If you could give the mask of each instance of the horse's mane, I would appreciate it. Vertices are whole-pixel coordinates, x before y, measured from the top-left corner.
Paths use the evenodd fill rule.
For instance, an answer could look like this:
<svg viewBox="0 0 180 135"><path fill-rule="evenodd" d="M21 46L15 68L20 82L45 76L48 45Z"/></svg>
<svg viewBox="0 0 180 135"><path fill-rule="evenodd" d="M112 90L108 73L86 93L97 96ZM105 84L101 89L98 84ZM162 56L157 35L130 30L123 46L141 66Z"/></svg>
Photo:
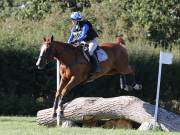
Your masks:
<svg viewBox="0 0 180 135"><path fill-rule="evenodd" d="M75 47L71 44L65 42L59 41L52 41L56 44L59 44L63 46L66 46L68 48L75 49L77 47Z"/></svg>
<svg viewBox="0 0 180 135"><path fill-rule="evenodd" d="M70 44L60 41L52 41L56 44L59 44L65 46L66 45L70 45Z"/></svg>
<svg viewBox="0 0 180 135"><path fill-rule="evenodd" d="M76 47L69 43L67 43L60 41L53 41L56 45L60 45L65 47L64 48L75 51L80 52L82 52L82 46L80 46Z"/></svg>

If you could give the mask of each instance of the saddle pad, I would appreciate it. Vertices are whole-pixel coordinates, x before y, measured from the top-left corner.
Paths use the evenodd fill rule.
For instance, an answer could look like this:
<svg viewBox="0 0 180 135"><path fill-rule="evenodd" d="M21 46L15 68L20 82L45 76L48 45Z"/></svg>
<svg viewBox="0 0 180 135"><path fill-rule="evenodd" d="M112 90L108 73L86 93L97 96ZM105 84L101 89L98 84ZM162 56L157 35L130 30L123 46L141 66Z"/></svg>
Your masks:
<svg viewBox="0 0 180 135"><path fill-rule="evenodd" d="M98 49L100 50L96 50L97 55L99 62L100 62L104 61L108 59L108 55L107 54L103 49Z"/></svg>

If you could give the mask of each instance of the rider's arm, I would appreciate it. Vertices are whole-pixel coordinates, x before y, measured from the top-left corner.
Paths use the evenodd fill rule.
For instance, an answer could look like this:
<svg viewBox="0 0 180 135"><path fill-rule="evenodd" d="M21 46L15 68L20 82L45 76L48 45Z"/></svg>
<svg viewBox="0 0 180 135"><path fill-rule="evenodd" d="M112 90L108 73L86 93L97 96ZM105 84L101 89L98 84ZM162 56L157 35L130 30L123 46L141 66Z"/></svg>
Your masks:
<svg viewBox="0 0 180 135"><path fill-rule="evenodd" d="M83 25L82 30L77 40L79 42L83 41L86 37L87 35L86 34L89 29L89 26L86 24L84 24L84 27Z"/></svg>
<svg viewBox="0 0 180 135"><path fill-rule="evenodd" d="M74 27L71 29L71 33L68 40L68 43L71 43L72 42L74 37L73 33Z"/></svg>

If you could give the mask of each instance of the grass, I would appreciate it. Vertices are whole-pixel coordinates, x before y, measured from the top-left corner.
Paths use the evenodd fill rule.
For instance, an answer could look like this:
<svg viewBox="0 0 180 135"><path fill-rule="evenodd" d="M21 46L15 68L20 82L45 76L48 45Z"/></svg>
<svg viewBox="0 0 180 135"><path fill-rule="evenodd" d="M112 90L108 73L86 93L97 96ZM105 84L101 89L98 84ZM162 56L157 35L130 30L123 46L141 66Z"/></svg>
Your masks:
<svg viewBox="0 0 180 135"><path fill-rule="evenodd" d="M60 128L54 127L49 128L42 126L40 126L36 125L35 117L7 117L1 116L0 119L0 135L156 135L180 135L180 133L176 133L172 132L171 133L156 131L157 132L153 131L146 132L133 130L117 129L111 129L93 128Z"/></svg>

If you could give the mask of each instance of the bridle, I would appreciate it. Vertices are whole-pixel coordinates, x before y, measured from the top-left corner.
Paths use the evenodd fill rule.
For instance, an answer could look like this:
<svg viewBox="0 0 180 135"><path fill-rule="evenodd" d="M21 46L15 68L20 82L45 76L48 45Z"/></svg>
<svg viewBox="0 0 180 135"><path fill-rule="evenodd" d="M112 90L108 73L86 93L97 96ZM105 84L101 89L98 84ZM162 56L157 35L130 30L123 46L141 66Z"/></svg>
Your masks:
<svg viewBox="0 0 180 135"><path fill-rule="evenodd" d="M49 46L48 50L49 48L48 52L45 52L48 54L40 56L40 58L49 59L49 56L52 55L53 50L52 52L53 48L53 44L52 46L50 42Z"/></svg>

